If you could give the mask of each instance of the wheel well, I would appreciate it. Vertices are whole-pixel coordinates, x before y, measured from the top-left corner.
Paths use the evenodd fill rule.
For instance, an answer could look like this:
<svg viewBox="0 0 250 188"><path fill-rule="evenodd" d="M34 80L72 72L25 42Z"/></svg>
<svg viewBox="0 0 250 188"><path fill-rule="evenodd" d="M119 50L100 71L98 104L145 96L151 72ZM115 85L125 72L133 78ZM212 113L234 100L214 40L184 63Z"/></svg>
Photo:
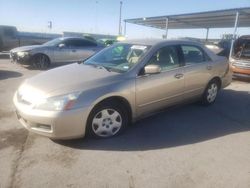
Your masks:
<svg viewBox="0 0 250 188"><path fill-rule="evenodd" d="M211 79L210 83L212 81L216 81L219 85L219 89L221 89L222 82L220 77L213 77L215 78Z"/></svg>
<svg viewBox="0 0 250 188"><path fill-rule="evenodd" d="M49 59L49 63L51 63L51 61L48 55L47 55L43 53L36 53L38 54L34 54L32 58L34 61L34 58L40 55L44 55L45 56Z"/></svg>
<svg viewBox="0 0 250 188"><path fill-rule="evenodd" d="M132 119L132 111L131 107L129 103L125 98L118 96L111 96L113 97L109 97L104 99L97 104L96 103L95 107L103 103L115 102L122 105L123 106L124 106L127 111L129 120L129 123Z"/></svg>

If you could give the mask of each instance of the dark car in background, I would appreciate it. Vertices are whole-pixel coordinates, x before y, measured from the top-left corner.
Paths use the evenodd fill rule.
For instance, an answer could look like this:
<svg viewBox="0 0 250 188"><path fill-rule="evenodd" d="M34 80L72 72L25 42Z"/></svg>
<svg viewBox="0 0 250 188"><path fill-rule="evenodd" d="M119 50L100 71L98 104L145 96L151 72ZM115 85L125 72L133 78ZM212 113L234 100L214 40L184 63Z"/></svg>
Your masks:
<svg viewBox="0 0 250 188"><path fill-rule="evenodd" d="M41 45L26 46L15 48L10 51L10 58L14 61L23 64L31 65L37 68L42 69L46 69L52 63L57 63L64 62L62 63L70 62L81 61L87 58L104 48L104 45L98 43L92 40L89 40L85 38L75 37L63 37L61 38L57 38Z"/></svg>
<svg viewBox="0 0 250 188"><path fill-rule="evenodd" d="M6 52L14 48L22 46L33 45L37 45L42 44L48 41L62 36L63 35L58 34L46 33L26 32L22 31L18 31L16 27L14 26L12 26L0 25L0 52Z"/></svg>

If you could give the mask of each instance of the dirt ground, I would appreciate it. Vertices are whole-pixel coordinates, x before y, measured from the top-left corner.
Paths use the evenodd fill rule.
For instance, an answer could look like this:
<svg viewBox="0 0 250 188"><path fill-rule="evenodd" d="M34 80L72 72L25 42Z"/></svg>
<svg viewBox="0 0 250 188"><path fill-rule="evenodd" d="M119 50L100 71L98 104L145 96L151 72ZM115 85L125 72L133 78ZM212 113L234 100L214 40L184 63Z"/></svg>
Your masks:
<svg viewBox="0 0 250 188"><path fill-rule="evenodd" d="M67 187L134 188L150 188L183 187L187 188L214 187L231 187L250 188L250 82L236 80L228 87L221 91L215 104L208 107L204 107L197 104L190 104L172 108L148 118L140 121L129 127L125 133L117 137L109 139L80 139L69 141L56 141L27 132L20 124L15 116L12 98L15 91L23 80L41 71L31 70L12 63L7 59L0 59L0 188L11 187L35 188L44 187Z"/></svg>

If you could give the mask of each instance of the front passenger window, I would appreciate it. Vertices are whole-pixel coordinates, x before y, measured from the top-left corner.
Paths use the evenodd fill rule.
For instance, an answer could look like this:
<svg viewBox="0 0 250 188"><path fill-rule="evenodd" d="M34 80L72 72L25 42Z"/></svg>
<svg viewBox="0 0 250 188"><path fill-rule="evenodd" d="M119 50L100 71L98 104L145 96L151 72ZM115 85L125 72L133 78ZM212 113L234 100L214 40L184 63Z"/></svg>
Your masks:
<svg viewBox="0 0 250 188"><path fill-rule="evenodd" d="M148 65L152 64L159 65L161 67L162 71L166 70L170 70L175 68L180 67L180 63L178 55L177 47L175 46L166 46L157 51L151 58L147 64Z"/></svg>

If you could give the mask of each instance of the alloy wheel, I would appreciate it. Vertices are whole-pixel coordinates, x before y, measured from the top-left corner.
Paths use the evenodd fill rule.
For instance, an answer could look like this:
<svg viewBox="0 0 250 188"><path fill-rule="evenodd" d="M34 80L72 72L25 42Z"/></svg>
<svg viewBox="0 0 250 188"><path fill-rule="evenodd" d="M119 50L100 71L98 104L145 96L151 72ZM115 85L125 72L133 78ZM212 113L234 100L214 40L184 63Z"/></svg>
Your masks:
<svg viewBox="0 0 250 188"><path fill-rule="evenodd" d="M44 55L39 55L39 57L38 55L36 59L35 57L35 61L34 64L36 68L42 69L46 69L49 65L50 62L49 61L48 57L47 57Z"/></svg>

